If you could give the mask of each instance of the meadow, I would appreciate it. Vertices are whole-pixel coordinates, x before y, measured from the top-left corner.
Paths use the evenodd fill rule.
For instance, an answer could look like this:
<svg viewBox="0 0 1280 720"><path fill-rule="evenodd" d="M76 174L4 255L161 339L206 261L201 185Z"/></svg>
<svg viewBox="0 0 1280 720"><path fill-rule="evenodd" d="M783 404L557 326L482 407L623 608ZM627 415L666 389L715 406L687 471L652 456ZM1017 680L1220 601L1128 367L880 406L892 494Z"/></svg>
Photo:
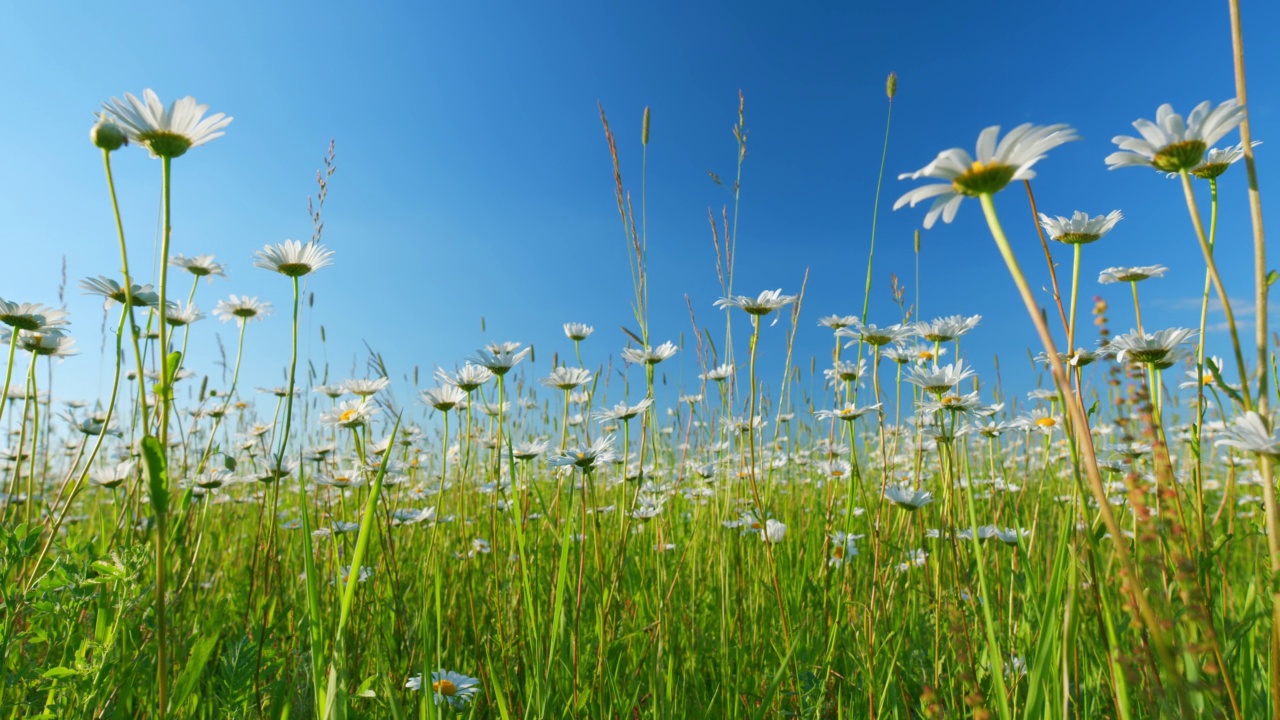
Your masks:
<svg viewBox="0 0 1280 720"><path fill-rule="evenodd" d="M1097 279L1080 275L1082 254L1108 255L1107 237L1123 213L1040 214L1032 187L1039 162L1079 138L1069 125L994 126L894 181L881 162L877 209L919 214L926 230L939 222L984 225L1028 314L1016 333L1050 382L1017 388L973 372L979 316L918 317L909 282L876 266L873 229L860 308L807 308L804 286L743 294L735 284L738 179L722 178L736 201L710 223L721 300L689 311L694 331L677 344L669 328L650 327L645 174L651 110L643 110L639 168L625 167L603 107L600 116L634 296L624 348L604 347L594 328L567 317L558 347L498 341L431 373L390 367L370 348L364 373L346 374L299 352L311 276L342 260L324 244L324 207L339 161L331 144L311 198L312 237L264 246L252 263L293 292L287 308L236 293L219 257L171 248L172 171L188 152L214 153L233 121L186 96L167 106L151 91L103 102L84 152L100 153L121 265L37 299L0 296L5 366L0 412L0 718L1047 718L1280 717L1280 522L1272 466L1280 451L1271 408L1275 362L1266 320L1271 287L1237 23L1235 97L1178 111L1166 104L1117 139L1106 172L1144 174L1168 187L1170 210L1187 215L1181 250L1203 256L1199 309L1177 327L1143 327L1141 288L1166 273L1162 265L1109 267ZM108 380L100 397L66 398L49 388L60 359L80 352L60 296L69 290L102 297L109 323ZM158 171L160 263L147 278L121 215L114 181L113 158L148 151ZM1228 288L1215 260L1221 175L1247 173L1254 262L1252 288ZM216 322L236 332L220 368L188 359L188 338ZM292 354L269 358L253 349L263 318L287 316ZM830 355L799 357L794 344L799 326L830 330ZM242 362L284 368L279 388L242 387ZM1228 353L1216 358L1205 349L1210 308L1224 314ZM679 354L700 372L678 389L662 382L663 364ZM993 197L1021 193L1038 222L999 216ZM1136 327L1112 327L1108 303L1132 300ZM1024 268L1043 262L1053 280L1050 293L1033 290ZM744 100L734 130L739 171L749 144ZM887 149L898 78L885 83ZM760 371L762 353L781 356L781 374Z"/></svg>

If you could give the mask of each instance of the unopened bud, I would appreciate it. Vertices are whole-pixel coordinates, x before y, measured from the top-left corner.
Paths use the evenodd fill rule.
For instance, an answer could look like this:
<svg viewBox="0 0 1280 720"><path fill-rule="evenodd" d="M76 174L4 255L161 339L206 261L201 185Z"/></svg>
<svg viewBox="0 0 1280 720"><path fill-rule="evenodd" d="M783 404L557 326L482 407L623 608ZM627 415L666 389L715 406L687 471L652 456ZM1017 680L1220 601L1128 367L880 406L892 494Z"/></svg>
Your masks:
<svg viewBox="0 0 1280 720"><path fill-rule="evenodd" d="M129 143L126 133L115 123L104 117L100 117L90 131L90 139L96 147L111 152L116 150Z"/></svg>
<svg viewBox="0 0 1280 720"><path fill-rule="evenodd" d="M897 88L897 79L896 72L891 72L888 76L886 84L886 89L887 97L891 100L895 97Z"/></svg>

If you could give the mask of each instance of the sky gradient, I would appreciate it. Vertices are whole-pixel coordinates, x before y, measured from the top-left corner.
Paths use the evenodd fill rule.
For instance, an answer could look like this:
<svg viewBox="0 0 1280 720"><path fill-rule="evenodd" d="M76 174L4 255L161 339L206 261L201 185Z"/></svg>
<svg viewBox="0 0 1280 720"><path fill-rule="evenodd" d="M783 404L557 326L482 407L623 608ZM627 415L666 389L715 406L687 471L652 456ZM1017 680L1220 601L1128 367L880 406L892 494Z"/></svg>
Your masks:
<svg viewBox="0 0 1280 720"><path fill-rule="evenodd" d="M235 119L221 138L174 161L173 253L218 255L230 277L200 285L195 303L207 312L230 292L273 301L276 314L249 329L242 389L282 383L288 356L288 280L252 266L252 253L266 244L310 237L307 200L330 138L338 156L325 211L324 243L336 252L335 265L311 276L301 351L333 380L365 373L366 343L381 352L395 380L419 367L424 388L435 366L453 367L488 341L517 340L537 346L536 376L549 372L551 352L572 353L560 325L573 320L597 327L582 349L588 368L617 360L632 321L627 256L597 104L603 105L618 139L624 182L639 200L641 111L653 108L646 189L653 341L688 341L686 351L663 367L672 386L697 387L689 307L716 339L724 335L708 212L732 211L732 196L708 172L730 181L735 170L738 92L745 94L748 141L743 173L735 291L748 294L775 287L794 294L810 272L796 346L796 364L827 366L832 341L819 316L860 313L886 115L885 78L893 70L899 79L879 209L870 320L884 325L900 319L888 291L895 272L923 319L949 314L984 315L966 348L985 378L998 354L1005 383L1025 391L1037 382L1026 352L1039 346L974 200L965 202L955 222L923 233L918 279L912 241L926 208L890 210L894 200L916 184L896 180L952 146L969 149L984 126L1068 122L1085 138L1052 151L1035 169L1038 207L1049 214L1124 212L1126 218L1109 237L1084 249L1082 314L1096 293L1111 301L1112 331L1128 331L1133 315L1126 286L1097 286L1097 271L1109 265L1165 263L1171 273L1142 287L1145 327L1195 326L1204 269L1178 184L1145 169L1105 170L1112 138L1167 101L1179 112L1234 96L1227 3L1088 2L903 3L813 3L781 12L775 3L315 3L291 9L268 3L168 4L98 3L67 11L44 2L15 4L0 25L0 79L13 103L0 136L1 298L55 304L65 258L66 300L81 352L58 369L58 398L95 398L103 389L102 306L75 286L83 276L118 275L119 257L100 156L86 138L94 113L105 99L153 87L166 103L187 94ZM1268 42L1280 14L1274 2L1243 1L1251 109L1264 207L1272 208L1270 145L1280 124L1280 45ZM158 236L160 164L136 147L113 156L135 276L147 277ZM1218 256L1233 297L1252 298L1250 234L1242 164L1223 177ZM1012 185L997 198L1002 218L1035 288L1049 285L1023 188ZM232 353L236 329L210 318L194 326L189 366L216 377L217 334ZM764 375L780 373L786 330L784 321L762 333ZM1058 247L1061 282L1069 282L1070 248ZM173 294L185 299L190 277L175 272ZM1225 333L1216 331L1210 345L1223 353Z"/></svg>

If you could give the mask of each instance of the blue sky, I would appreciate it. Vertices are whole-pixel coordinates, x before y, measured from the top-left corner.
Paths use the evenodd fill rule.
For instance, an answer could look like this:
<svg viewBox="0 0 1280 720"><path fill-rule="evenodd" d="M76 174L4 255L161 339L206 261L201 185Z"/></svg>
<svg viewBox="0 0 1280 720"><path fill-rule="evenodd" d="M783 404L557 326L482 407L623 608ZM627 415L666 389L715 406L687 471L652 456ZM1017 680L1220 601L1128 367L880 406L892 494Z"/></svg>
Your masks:
<svg viewBox="0 0 1280 720"><path fill-rule="evenodd" d="M1053 214L1123 212L1127 216L1110 237L1085 249L1082 313L1095 293L1112 301L1112 329L1126 331L1133 321L1126 288L1097 286L1096 272L1107 265L1164 263L1171 274L1143 286L1145 326L1195 325L1203 268L1177 184L1144 170L1106 171L1111 138L1167 101L1184 114L1200 101L1234 96L1226 3L1089 2L815 3L781 9L776 3L320 3L90 4L71 12L47 3L15 4L0 25L0 80L12 102L0 136L1 298L55 304L64 256L70 283L65 298L82 351L58 370L59 397L94 397L101 384L101 307L74 287L82 276L118 273L118 252L99 155L86 139L93 113L105 99L152 87L167 102L187 94L235 118L224 137L175 161L173 252L217 254L231 278L201 286L196 303L207 311L230 293L256 295L277 305L274 317L250 328L244 387L279 384L288 355L287 280L251 265L260 246L311 234L305 205L328 142L335 137L338 157L326 212L325 240L337 262L308 281L316 301L304 320L303 350L335 380L364 369L365 342L382 352L394 375L456 364L488 340L518 340L538 347L537 375L550 370L550 353L573 351L560 329L564 321L590 322L598 331L583 347L592 368L625 346L631 286L597 103L603 104L618 138L625 182L638 195L640 119L645 105L654 109L647 184L653 340L691 339L686 293L700 323L721 338L723 321L711 304L720 295L706 215L733 201L707 174L733 175L738 91L745 92L749 155L745 161L735 290L749 294L780 287L793 294L810 271L796 354L799 364L828 358L832 341L819 316L859 313L886 110L884 79L893 70L900 78L880 209L871 321L896 322L887 279L896 272L913 300L917 286L912 240L925 209L889 211L894 200L913 185L894 179L954 145L970 148L984 125L1066 122L1085 138L1056 150L1036 168L1039 208ZM919 283L922 316L983 314L968 349L981 370L999 354L1005 382L1028 387L1036 380L1025 357L1036 340L974 202L968 201L955 222L924 233ZM1245 1L1251 105L1264 199L1272 196L1268 158L1280 119L1280 49L1265 34L1280 23L1280 7ZM130 147L114 159L135 271L144 275L158 235L159 163ZM1223 178L1219 258L1234 296L1251 298L1249 232L1242 165ZM1036 288L1048 282L1022 189L1012 186L997 199L1004 221ZM193 333L191 364L210 373L216 334L233 351L235 329L208 318ZM692 344L664 367L672 384L696 382ZM764 367L780 368L786 327L780 323L763 334Z"/></svg>

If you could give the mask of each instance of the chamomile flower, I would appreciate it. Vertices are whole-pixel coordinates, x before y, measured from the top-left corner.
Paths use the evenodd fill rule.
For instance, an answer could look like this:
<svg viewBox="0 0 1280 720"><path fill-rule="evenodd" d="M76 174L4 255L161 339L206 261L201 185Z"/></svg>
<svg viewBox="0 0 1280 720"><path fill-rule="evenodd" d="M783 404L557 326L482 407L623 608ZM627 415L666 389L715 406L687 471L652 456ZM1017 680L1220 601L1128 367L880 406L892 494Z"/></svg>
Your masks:
<svg viewBox="0 0 1280 720"><path fill-rule="evenodd" d="M733 376L735 366L731 363L727 363L719 366L699 375L700 379L704 381L709 381L722 382Z"/></svg>
<svg viewBox="0 0 1280 720"><path fill-rule="evenodd" d="M866 359L861 359L856 363L849 361L837 361L833 367L822 371L829 382L855 382L867 372Z"/></svg>
<svg viewBox="0 0 1280 720"><path fill-rule="evenodd" d="M879 408L879 403L868 406L858 407L850 402L846 402L843 406L832 410L820 410L814 413L814 417L819 420L825 420L836 419L851 422L856 419Z"/></svg>
<svg viewBox="0 0 1280 720"><path fill-rule="evenodd" d="M973 375L974 371L970 368L965 367L962 359L957 362L940 367L936 365L929 367L916 366L909 368L905 380L933 394L940 395L952 389L963 380Z"/></svg>
<svg viewBox="0 0 1280 720"><path fill-rule="evenodd" d="M958 315L954 315L923 322L917 322L914 327L915 333L928 342L933 343L949 342L972 331L982 319L981 315L966 317Z"/></svg>
<svg viewBox="0 0 1280 720"><path fill-rule="evenodd" d="M1189 170L1190 174L1201 179L1213 179L1222 175L1230 166L1244 157L1244 142L1224 149L1214 148L1209 150L1206 159L1198 165ZM1250 146L1255 147L1261 144L1261 141L1253 141Z"/></svg>
<svg viewBox="0 0 1280 720"><path fill-rule="evenodd" d="M389 386L390 380L385 377L380 377L369 379L348 379L343 381L342 385L346 391L363 398L371 397Z"/></svg>
<svg viewBox="0 0 1280 720"><path fill-rule="evenodd" d="M431 683L435 704L448 703L452 708L460 710L466 707L480 692L481 688L479 680L456 672L441 669L432 673ZM422 688L422 675L417 675L406 681L406 687L419 692Z"/></svg>
<svg viewBox="0 0 1280 720"><path fill-rule="evenodd" d="M924 490L914 490L904 486L888 485L884 491L884 497L900 507L914 511L934 501L934 497L931 492Z"/></svg>
<svg viewBox="0 0 1280 720"><path fill-rule="evenodd" d="M598 422L606 423L620 421L625 421L635 418L651 406L653 402L652 398L645 398L635 405L629 405L623 401L610 408L598 410L592 414Z"/></svg>
<svg viewBox="0 0 1280 720"><path fill-rule="evenodd" d="M234 319L240 323L245 323L251 320L261 320L271 313L271 303L260 301L255 297L244 296L240 297L233 294L227 300L219 301L213 311L213 315L217 316L223 323Z"/></svg>
<svg viewBox="0 0 1280 720"><path fill-rule="evenodd" d="M1136 330L1113 338L1105 347L1106 352L1115 356L1117 362L1123 364L1127 362L1149 364L1165 362L1169 356L1194 337L1196 333L1194 329L1180 328L1170 328L1151 333L1140 333Z"/></svg>
<svg viewBox="0 0 1280 720"><path fill-rule="evenodd" d="M830 315L819 319L818 325L829 328L836 331L855 325L859 323L859 317L851 315L847 316Z"/></svg>
<svg viewBox="0 0 1280 720"><path fill-rule="evenodd" d="M602 466L616 458L616 453L613 448L614 434L609 434L599 438L589 445L580 445L574 448L567 449L560 454L547 459L548 465L555 467L563 467L568 466L575 467L585 472Z"/></svg>
<svg viewBox="0 0 1280 720"><path fill-rule="evenodd" d="M515 459L527 461L537 458L546 452L549 446L548 441L527 441L519 443L512 448L512 455Z"/></svg>
<svg viewBox="0 0 1280 720"><path fill-rule="evenodd" d="M84 278L79 284L86 294L95 294L106 298L106 306L110 307L113 303L125 304L127 296L124 289L119 282L104 276L100 276L96 278ZM154 292L151 285L144 285L132 284L130 290L132 305L136 307L159 307L159 294Z"/></svg>
<svg viewBox="0 0 1280 720"><path fill-rule="evenodd" d="M1092 243L1109 233L1123 217L1119 210L1114 210L1105 216L1099 215L1091 218L1087 213L1076 210L1070 218L1059 216L1052 217L1043 213L1038 216L1042 227L1050 239L1065 244L1078 245Z"/></svg>
<svg viewBox="0 0 1280 720"><path fill-rule="evenodd" d="M856 542L859 536L838 531L830 534L831 544L831 555L828 560L828 567L839 568L852 557L856 557L859 553Z"/></svg>
<svg viewBox="0 0 1280 720"><path fill-rule="evenodd" d="M194 305L188 305L184 307L176 303L167 308L165 313L168 324L173 327L183 327L204 318L203 313Z"/></svg>
<svg viewBox="0 0 1280 720"><path fill-rule="evenodd" d="M47 307L42 304L9 302L0 297L0 323L7 325L18 330L33 331L47 330L60 327L66 324L68 313L64 311Z"/></svg>
<svg viewBox="0 0 1280 720"><path fill-rule="evenodd" d="M78 353L74 339L63 331L58 329L37 332L14 330L18 335L18 346L34 355L46 357L67 357ZM0 339L0 343L11 343L11 339L7 334L5 338Z"/></svg>
<svg viewBox="0 0 1280 720"><path fill-rule="evenodd" d="M107 468L96 468L90 472L90 481L99 486L109 489L114 489L122 484L134 475L135 465L132 459Z"/></svg>
<svg viewBox="0 0 1280 720"><path fill-rule="evenodd" d="M1115 266L1104 269L1100 272L1098 281L1102 284L1111 284L1123 282L1136 282L1151 278L1161 277L1169 270L1165 266L1157 264L1149 266Z"/></svg>
<svg viewBox="0 0 1280 720"><path fill-rule="evenodd" d="M501 376L506 374L517 364L532 352L532 348L519 349L520 343L509 342L500 345L492 344L484 349L478 351L471 361L487 369L495 375Z"/></svg>
<svg viewBox="0 0 1280 720"><path fill-rule="evenodd" d="M1074 130L1063 124L1044 126L1024 124L1015 128L997 143L1000 126L988 126L979 135L976 147L976 159L963 149L953 148L942 152L930 163L917 172L898 175L900 180L925 178L940 179L943 183L921 186L906 193L895 202L894 211L908 204L913 207L920 202L932 198L933 202L925 217L924 228L931 228L940 216L946 224L953 220L963 197L995 194L1012 181L1033 179L1036 175L1031 168L1050 150L1066 142L1079 139Z"/></svg>
<svg viewBox="0 0 1280 720"><path fill-rule="evenodd" d="M761 538L763 542L774 544L781 542L785 538L787 531L787 527L784 523L772 518L766 520L761 532Z"/></svg>
<svg viewBox="0 0 1280 720"><path fill-rule="evenodd" d="M141 100L129 93L125 93L125 101L113 98L102 106L110 118L120 125L131 141L147 148L153 157L175 158L181 156L191 148L202 145L223 135L223 130L233 119L219 112L204 118L208 106L199 104L190 96L178 99L167 110L154 91L146 89Z"/></svg>
<svg viewBox="0 0 1280 720"><path fill-rule="evenodd" d="M1194 168L1203 161L1208 148L1236 127L1245 118L1245 108L1234 99L1230 99L1211 109L1207 100L1197 105L1186 119L1174 112L1170 104L1163 104L1157 110L1155 122L1144 119L1135 120L1133 125L1143 137L1117 136L1112 140L1121 149L1105 158L1110 169L1133 166L1148 166L1163 172L1176 173Z"/></svg>
<svg viewBox="0 0 1280 720"><path fill-rule="evenodd" d="M594 327L581 323L571 323L564 323L563 328L566 335L571 341L578 342L584 340L594 332Z"/></svg>
<svg viewBox="0 0 1280 720"><path fill-rule="evenodd" d="M655 365L675 355L677 351L676 345L668 341L655 348L647 347L643 350L636 348L626 348L621 351L622 358L630 363Z"/></svg>
<svg viewBox="0 0 1280 720"><path fill-rule="evenodd" d="M440 386L422 391L419 396L422 402L441 412L448 412L466 401L467 393L456 385L445 384Z"/></svg>
<svg viewBox="0 0 1280 720"><path fill-rule="evenodd" d="M852 347L860 341L876 347L901 342L916 334L916 328L896 324L882 328L872 324L863 324L855 318L849 327L837 329L836 336L852 338L844 347Z"/></svg>
<svg viewBox="0 0 1280 720"><path fill-rule="evenodd" d="M722 298L714 302L714 306L723 309L737 307L752 315L759 316L767 315L780 308L792 303L796 300L796 296L782 295L781 288L770 291L762 291L755 299L748 296L735 296Z"/></svg>
<svg viewBox="0 0 1280 720"><path fill-rule="evenodd" d="M338 407L322 412L319 419L322 425L339 427L351 429L364 426L379 409L376 405L365 398L360 398L342 402Z"/></svg>
<svg viewBox="0 0 1280 720"><path fill-rule="evenodd" d="M494 373L485 367L468 362L457 373L451 374L444 370L438 368L435 373L437 380L443 383L452 385L468 393L476 390L494 377Z"/></svg>
<svg viewBox="0 0 1280 720"><path fill-rule="evenodd" d="M554 369L549 376L540 380L542 386L564 390L573 390L591 381L592 373L584 368L575 368L563 366Z"/></svg>
<svg viewBox="0 0 1280 720"><path fill-rule="evenodd" d="M199 255L188 258L180 253L170 258L168 265L186 270L191 274L197 277L208 277L211 281L214 274L226 278L225 269L221 264L215 261L215 256L211 254Z"/></svg>
<svg viewBox="0 0 1280 720"><path fill-rule="evenodd" d="M266 246L255 254L254 266L270 270L292 278L301 277L332 264L333 252L313 241L308 241L305 245L295 240L286 240L284 243Z"/></svg>
<svg viewBox="0 0 1280 720"><path fill-rule="evenodd" d="M1267 428L1261 417L1255 412L1249 411L1235 418L1232 424L1221 430L1218 438L1215 442L1215 446L1226 446L1273 457L1280 458L1280 438Z"/></svg>

